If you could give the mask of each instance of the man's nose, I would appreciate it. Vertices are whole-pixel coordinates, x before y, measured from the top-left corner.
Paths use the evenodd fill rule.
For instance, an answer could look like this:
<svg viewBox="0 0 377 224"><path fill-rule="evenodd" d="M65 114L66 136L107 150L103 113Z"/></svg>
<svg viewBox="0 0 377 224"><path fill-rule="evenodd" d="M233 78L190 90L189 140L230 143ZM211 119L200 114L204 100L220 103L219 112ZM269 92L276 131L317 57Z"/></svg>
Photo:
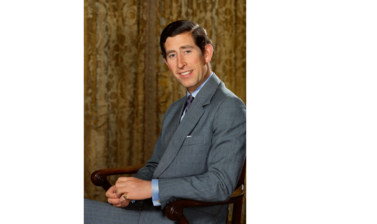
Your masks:
<svg viewBox="0 0 377 224"><path fill-rule="evenodd" d="M184 60L183 56L179 55L178 54L177 60L177 64L178 68L183 68L186 64L185 60Z"/></svg>

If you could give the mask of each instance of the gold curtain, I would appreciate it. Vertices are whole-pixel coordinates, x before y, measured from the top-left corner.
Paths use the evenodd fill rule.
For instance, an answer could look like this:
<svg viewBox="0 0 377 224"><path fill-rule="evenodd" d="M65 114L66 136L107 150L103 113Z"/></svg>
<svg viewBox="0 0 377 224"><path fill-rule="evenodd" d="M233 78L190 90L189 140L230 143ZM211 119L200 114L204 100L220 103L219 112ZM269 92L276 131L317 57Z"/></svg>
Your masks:
<svg viewBox="0 0 377 224"><path fill-rule="evenodd" d="M208 35L214 43L214 53L211 63L212 69L225 84L231 90L246 103L246 0L167 0L163 1L147 0L84 0L84 125L84 198L106 201L103 189L94 186L90 180L90 174L94 171L99 169L132 165L146 162L153 152L154 145L161 129L164 113L173 102L185 95L185 90L171 75L160 54L159 45L159 36L165 26L174 21L181 19L187 19L195 22L206 28ZM112 177L109 182L115 183L116 177ZM242 221L245 222L245 213Z"/></svg>
<svg viewBox="0 0 377 224"><path fill-rule="evenodd" d="M143 152L144 132L144 56L145 48L144 39L145 19L141 15L139 10L145 6L136 1L128 1L85 0L85 22L84 91L84 184L84 197L104 201L103 190L93 186L90 182L90 173L98 169L136 164L144 162Z"/></svg>

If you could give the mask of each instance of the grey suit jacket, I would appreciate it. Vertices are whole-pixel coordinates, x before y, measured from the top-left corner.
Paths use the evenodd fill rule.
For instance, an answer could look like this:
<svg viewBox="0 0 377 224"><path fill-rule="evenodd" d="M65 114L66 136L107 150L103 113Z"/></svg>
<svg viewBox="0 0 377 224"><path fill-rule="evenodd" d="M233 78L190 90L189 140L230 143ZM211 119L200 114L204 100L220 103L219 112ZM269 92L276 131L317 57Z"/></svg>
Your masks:
<svg viewBox="0 0 377 224"><path fill-rule="evenodd" d="M159 190L161 207L153 207L151 199L145 200L139 223L171 223L159 209L163 209L169 202L182 198L203 201L223 201L229 199L237 184L245 158L246 148L246 109L244 103L229 90L225 86L223 82L214 74L202 88L194 100L182 121L180 120L186 100L186 96L173 103L166 112L161 133L155 145L154 153L145 166L134 176L144 180L159 179ZM225 223L227 215L227 205L184 209L184 212L190 223Z"/></svg>

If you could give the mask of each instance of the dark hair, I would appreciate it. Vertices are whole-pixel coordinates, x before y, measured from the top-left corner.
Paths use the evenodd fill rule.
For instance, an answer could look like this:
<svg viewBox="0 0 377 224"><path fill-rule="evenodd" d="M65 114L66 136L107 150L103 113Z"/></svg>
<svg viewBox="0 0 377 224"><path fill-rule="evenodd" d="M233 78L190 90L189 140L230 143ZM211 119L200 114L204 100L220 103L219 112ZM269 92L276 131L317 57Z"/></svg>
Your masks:
<svg viewBox="0 0 377 224"><path fill-rule="evenodd" d="M210 39L207 35L207 33L205 29L197 24L191 21L185 20L179 20L169 24L162 32L160 38L160 43L161 53L166 60L166 53L164 45L168 37L173 37L180 34L188 32L191 33L195 43L201 50L203 54L204 53L205 47L208 43L212 45L212 41Z"/></svg>

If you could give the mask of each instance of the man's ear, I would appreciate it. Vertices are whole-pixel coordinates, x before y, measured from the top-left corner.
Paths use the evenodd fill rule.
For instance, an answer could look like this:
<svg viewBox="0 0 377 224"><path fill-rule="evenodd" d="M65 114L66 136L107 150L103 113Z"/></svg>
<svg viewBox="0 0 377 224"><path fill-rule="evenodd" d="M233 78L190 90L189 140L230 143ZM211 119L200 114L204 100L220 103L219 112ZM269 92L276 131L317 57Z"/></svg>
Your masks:
<svg viewBox="0 0 377 224"><path fill-rule="evenodd" d="M206 64L210 62L213 54L213 46L211 44L207 44L205 47L204 57L205 61Z"/></svg>

